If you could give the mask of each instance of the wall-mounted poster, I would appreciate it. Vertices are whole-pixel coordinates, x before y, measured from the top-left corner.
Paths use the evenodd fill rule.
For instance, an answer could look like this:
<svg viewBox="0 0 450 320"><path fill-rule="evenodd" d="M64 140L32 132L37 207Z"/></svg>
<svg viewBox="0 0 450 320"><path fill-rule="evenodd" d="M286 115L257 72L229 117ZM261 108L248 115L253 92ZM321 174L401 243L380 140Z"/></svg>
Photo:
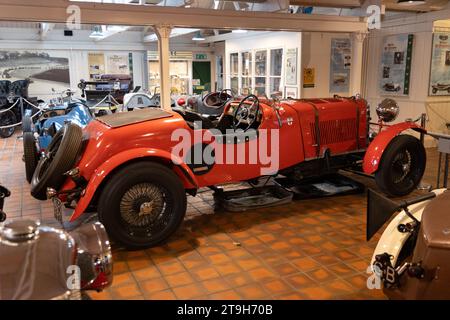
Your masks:
<svg viewBox="0 0 450 320"><path fill-rule="evenodd" d="M55 50L43 51L23 51L14 50L10 51L0 51L0 79L6 79L11 81L27 79L33 80L29 87L29 95L44 95L50 93L52 88L59 92L63 91L70 87L69 61L67 52Z"/></svg>
<svg viewBox="0 0 450 320"><path fill-rule="evenodd" d="M395 95L409 95L410 78L412 55L413 42L414 36L411 34L402 34L400 35L396 35L388 36L383 39L380 88L382 94Z"/></svg>
<svg viewBox="0 0 450 320"><path fill-rule="evenodd" d="M287 98L291 98L296 99L297 97L297 91L298 93L297 87L285 87L285 97Z"/></svg>
<svg viewBox="0 0 450 320"><path fill-rule="evenodd" d="M298 53L297 48L291 48L286 50L286 84L289 85L297 85L297 75L298 71L297 66L297 55L298 57L297 51Z"/></svg>
<svg viewBox="0 0 450 320"><path fill-rule="evenodd" d="M97 76L103 74L105 74L105 58L103 53L90 53L88 54L89 74L91 79L93 79Z"/></svg>
<svg viewBox="0 0 450 320"><path fill-rule="evenodd" d="M107 73L110 74L130 74L129 54L109 54L107 57Z"/></svg>
<svg viewBox="0 0 450 320"><path fill-rule="evenodd" d="M303 88L314 88L315 86L315 68L304 68L303 71Z"/></svg>
<svg viewBox="0 0 450 320"><path fill-rule="evenodd" d="M429 93L430 96L437 96L450 95L450 33L435 33L433 36L433 46L431 66L430 76Z"/></svg>
<svg viewBox="0 0 450 320"><path fill-rule="evenodd" d="M335 38L336 39L331 39L331 54L330 77L330 92L348 92L350 83L350 73L352 56L351 53L351 43L350 39L346 38L339 39Z"/></svg>

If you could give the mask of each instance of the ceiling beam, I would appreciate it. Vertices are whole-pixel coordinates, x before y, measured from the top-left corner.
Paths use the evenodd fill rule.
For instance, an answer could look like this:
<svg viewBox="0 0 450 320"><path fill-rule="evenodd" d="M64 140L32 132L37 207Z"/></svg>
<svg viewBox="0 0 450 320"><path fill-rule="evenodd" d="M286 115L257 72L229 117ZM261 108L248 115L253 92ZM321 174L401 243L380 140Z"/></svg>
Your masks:
<svg viewBox="0 0 450 320"><path fill-rule="evenodd" d="M354 17L335 17L316 15L304 15L281 13L256 12L187 8L114 4L98 3L70 2L66 0L23 0L19 1L13 0L0 0L0 20L7 21L30 21L58 23L65 23L68 16L66 10L68 5L77 5L81 10L81 22L86 24L109 25L145 26L152 25L171 25L172 27L234 29L240 28L250 30L339 32L359 32L367 30L367 24L362 18Z"/></svg>

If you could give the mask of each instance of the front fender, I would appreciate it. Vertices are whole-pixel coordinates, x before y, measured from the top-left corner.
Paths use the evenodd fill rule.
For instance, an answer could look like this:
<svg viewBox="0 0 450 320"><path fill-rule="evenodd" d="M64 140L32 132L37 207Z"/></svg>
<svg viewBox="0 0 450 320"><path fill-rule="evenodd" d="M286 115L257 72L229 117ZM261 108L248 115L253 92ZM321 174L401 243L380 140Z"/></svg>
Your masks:
<svg viewBox="0 0 450 320"><path fill-rule="evenodd" d="M391 262L393 266L395 266L400 253L406 241L407 241L411 233L403 233L398 230L398 226L401 224L405 224L409 223L413 220L409 217L408 217L404 210L403 210L393 218L382 234L374 251L371 262L371 266L374 264L376 255L386 253L393 256ZM417 220L421 221L423 211L429 202L434 199L429 200L414 204L408 207L408 209ZM443 193L447 189L437 189L432 191L438 196Z"/></svg>
<svg viewBox="0 0 450 320"><path fill-rule="evenodd" d="M172 163L172 154L164 150L143 148L138 148L121 152L110 158L95 170L89 180L88 184L85 189L77 204L74 212L70 218L71 223L72 222L77 219L87 208L99 187L106 177L114 170L127 162L141 158L151 158L164 161L168 163ZM186 189L198 189L198 182L191 170L184 162L177 158L176 161L180 165L174 165L174 171L179 177Z"/></svg>
<svg viewBox="0 0 450 320"><path fill-rule="evenodd" d="M396 124L389 127L385 130L378 134L368 147L365 154L363 162L363 171L368 174L372 174L377 171L382 156L385 150L393 138L394 138L404 131L410 129L417 131L426 133L425 129L413 122L405 122Z"/></svg>

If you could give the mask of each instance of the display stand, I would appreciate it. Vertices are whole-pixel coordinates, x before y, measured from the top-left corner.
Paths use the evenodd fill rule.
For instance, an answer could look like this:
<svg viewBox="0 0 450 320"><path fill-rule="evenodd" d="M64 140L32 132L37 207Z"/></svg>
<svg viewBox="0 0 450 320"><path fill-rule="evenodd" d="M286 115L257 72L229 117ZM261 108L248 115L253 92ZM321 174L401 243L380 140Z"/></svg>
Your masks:
<svg viewBox="0 0 450 320"><path fill-rule="evenodd" d="M444 158L444 167L443 188L448 188L449 168L450 143L450 135L435 133L430 132L429 135L438 140L438 147L439 157L438 164L437 183L436 188L441 188L441 182L442 158Z"/></svg>

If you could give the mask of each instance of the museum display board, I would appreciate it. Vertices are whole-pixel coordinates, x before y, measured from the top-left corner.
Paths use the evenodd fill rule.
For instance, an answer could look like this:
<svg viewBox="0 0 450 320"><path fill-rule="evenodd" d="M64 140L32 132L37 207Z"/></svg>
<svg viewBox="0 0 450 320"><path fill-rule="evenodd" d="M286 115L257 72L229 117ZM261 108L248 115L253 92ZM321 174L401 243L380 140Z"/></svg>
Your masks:
<svg viewBox="0 0 450 320"><path fill-rule="evenodd" d="M433 33L433 40L431 62L430 78L429 85L429 96L446 96L450 95L450 33Z"/></svg>
<svg viewBox="0 0 450 320"><path fill-rule="evenodd" d="M381 65L381 78L379 82L379 86L381 94L388 95L395 95L400 96L405 95L409 95L410 79L413 44L414 35L410 34L402 34L383 37L383 43Z"/></svg>
<svg viewBox="0 0 450 320"><path fill-rule="evenodd" d="M351 55L351 43L350 39L346 38L335 38L331 40L331 53L330 76L330 92L348 92L350 83Z"/></svg>

